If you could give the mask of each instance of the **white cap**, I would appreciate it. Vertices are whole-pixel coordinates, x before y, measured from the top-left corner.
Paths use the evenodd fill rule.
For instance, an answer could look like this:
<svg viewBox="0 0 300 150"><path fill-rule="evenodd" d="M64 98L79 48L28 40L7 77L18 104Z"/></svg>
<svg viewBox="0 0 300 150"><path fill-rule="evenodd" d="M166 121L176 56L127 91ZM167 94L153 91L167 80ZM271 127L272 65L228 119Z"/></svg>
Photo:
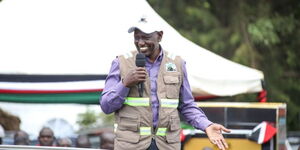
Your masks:
<svg viewBox="0 0 300 150"><path fill-rule="evenodd" d="M0 125L0 138L3 138L5 135L5 133L3 128L1 124Z"/></svg>
<svg viewBox="0 0 300 150"><path fill-rule="evenodd" d="M131 33L135 31L135 29L138 29L145 33L149 33L147 34L157 31L162 31L162 29L159 25L157 21L156 24L153 19L149 17L143 16L141 17L140 17L134 25L128 29L128 33Z"/></svg>

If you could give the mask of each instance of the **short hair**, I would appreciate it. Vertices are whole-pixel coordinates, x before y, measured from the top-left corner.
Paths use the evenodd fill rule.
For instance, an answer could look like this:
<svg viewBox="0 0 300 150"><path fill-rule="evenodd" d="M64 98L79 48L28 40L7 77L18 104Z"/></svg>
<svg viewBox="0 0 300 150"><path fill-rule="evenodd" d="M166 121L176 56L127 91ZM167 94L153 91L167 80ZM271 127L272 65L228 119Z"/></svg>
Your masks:
<svg viewBox="0 0 300 150"><path fill-rule="evenodd" d="M114 144L115 134L112 132L102 132L104 133L100 134L100 148L105 149L114 149Z"/></svg>
<svg viewBox="0 0 300 150"><path fill-rule="evenodd" d="M91 144L89 140L88 136L84 135L79 135L76 140L76 147L83 148L91 148Z"/></svg>
<svg viewBox="0 0 300 150"><path fill-rule="evenodd" d="M57 141L57 146L67 147L71 147L72 146L72 142L71 139L70 139L66 137L64 138L59 138Z"/></svg>
<svg viewBox="0 0 300 150"><path fill-rule="evenodd" d="M52 129L48 127L44 127L40 130L39 134L38 139L39 144L42 146L52 146L55 142L55 138L54 133ZM47 137L47 138L49 139L45 140L43 139Z"/></svg>
<svg viewBox="0 0 300 150"><path fill-rule="evenodd" d="M44 127L40 130L39 135L40 137L41 133L45 131L46 130L52 131L51 132L54 137L54 133L52 129L48 127Z"/></svg>
<svg viewBox="0 0 300 150"><path fill-rule="evenodd" d="M14 145L28 145L30 144L29 140L29 136L25 131L19 130L21 131L17 131L14 135Z"/></svg>

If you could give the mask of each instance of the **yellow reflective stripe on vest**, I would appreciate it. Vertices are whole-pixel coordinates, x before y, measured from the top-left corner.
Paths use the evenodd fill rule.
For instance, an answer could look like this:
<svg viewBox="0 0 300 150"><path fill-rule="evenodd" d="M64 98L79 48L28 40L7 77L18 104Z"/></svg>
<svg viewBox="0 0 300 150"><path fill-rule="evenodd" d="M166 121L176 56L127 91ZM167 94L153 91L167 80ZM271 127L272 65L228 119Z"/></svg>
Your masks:
<svg viewBox="0 0 300 150"><path fill-rule="evenodd" d="M151 135L151 127L140 127L140 135Z"/></svg>
<svg viewBox="0 0 300 150"><path fill-rule="evenodd" d="M177 108L179 103L179 99L161 99L161 105L162 107L166 107Z"/></svg>
<svg viewBox="0 0 300 150"><path fill-rule="evenodd" d="M149 100L149 98L141 97L126 97L125 100L124 104L126 104L130 106L150 106L149 103L150 98ZM179 103L179 100L177 99L161 99L161 106L164 107L177 108Z"/></svg>
<svg viewBox="0 0 300 150"><path fill-rule="evenodd" d="M139 97L126 97L125 100L124 104L126 104L130 106L149 106L149 100L150 100L149 98Z"/></svg>
<svg viewBox="0 0 300 150"><path fill-rule="evenodd" d="M156 135L159 136L165 136L166 134L167 128L158 128Z"/></svg>
<svg viewBox="0 0 300 150"><path fill-rule="evenodd" d="M140 127L140 135L151 135L151 127ZM159 136L165 136L166 134L167 128L158 128L156 135Z"/></svg>

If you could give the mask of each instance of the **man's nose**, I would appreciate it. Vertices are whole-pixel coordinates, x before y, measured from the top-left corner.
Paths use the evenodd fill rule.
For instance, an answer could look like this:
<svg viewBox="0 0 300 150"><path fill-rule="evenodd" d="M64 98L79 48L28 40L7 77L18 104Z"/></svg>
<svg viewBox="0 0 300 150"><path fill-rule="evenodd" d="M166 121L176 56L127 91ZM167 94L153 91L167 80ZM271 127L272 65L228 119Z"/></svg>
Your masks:
<svg viewBox="0 0 300 150"><path fill-rule="evenodd" d="M144 40L140 39L137 41L138 45L144 45L145 44Z"/></svg>

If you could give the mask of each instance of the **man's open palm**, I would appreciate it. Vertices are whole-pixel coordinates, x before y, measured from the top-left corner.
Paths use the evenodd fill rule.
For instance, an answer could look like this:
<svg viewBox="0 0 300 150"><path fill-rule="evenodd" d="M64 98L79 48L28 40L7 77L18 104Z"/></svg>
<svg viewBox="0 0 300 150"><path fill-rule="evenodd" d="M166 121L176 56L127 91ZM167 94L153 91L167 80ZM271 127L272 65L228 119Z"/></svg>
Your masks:
<svg viewBox="0 0 300 150"><path fill-rule="evenodd" d="M219 124L217 124L213 123L213 124L206 128L205 131L211 143L218 146L219 149L224 150L228 148L228 146L222 134L222 131L229 133L230 131L230 130Z"/></svg>

